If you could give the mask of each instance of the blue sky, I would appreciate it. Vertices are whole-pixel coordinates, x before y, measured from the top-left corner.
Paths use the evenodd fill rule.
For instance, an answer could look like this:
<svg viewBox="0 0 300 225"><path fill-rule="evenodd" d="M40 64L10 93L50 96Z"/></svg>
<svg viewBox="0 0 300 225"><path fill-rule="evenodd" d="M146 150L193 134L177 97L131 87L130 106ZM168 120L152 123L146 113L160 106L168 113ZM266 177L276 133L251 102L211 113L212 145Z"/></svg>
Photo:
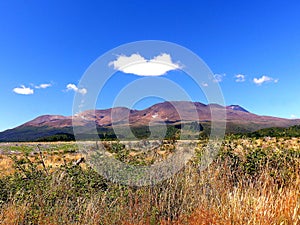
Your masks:
<svg viewBox="0 0 300 225"><path fill-rule="evenodd" d="M161 1L39 1L0 1L0 99L2 103L0 114L0 130L12 128L36 117L45 114L72 115L74 92L86 92L77 86L80 79L90 64L100 56L111 49L126 43L143 40L161 40L176 43L189 49L201 57L214 73L222 89L226 105L239 104L255 114L279 116L287 118L300 117L300 100L299 96L300 72L300 1ZM110 81L118 89L121 84L137 79L132 75L121 81L117 76ZM165 76L190 88L187 80L180 78L180 72L172 77L168 72ZM107 99L98 106L103 108L112 106ZM145 100L139 107L150 105L151 100ZM114 89L107 89L104 95L111 96ZM197 101L203 98L192 97ZM189 89L193 92L193 86Z"/></svg>

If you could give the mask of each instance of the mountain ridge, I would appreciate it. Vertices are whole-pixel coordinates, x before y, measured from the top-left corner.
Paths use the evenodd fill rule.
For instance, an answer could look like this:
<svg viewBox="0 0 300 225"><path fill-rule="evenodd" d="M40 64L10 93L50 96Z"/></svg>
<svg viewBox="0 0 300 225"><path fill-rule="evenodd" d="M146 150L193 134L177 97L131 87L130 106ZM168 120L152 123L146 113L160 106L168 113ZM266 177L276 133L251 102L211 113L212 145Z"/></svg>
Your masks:
<svg viewBox="0 0 300 225"><path fill-rule="evenodd" d="M20 141L33 140L60 133L73 134L73 126L85 128L97 127L102 129L106 128L111 129L113 125L119 126L142 127L153 125L167 124L172 125L194 121L209 125L211 121L211 110L221 114L226 112L227 133L250 132L269 127L287 127L300 124L300 119L288 119L269 116L262 116L251 113L242 107L238 105L223 106L216 104L204 104L200 102L176 101L171 102L164 102L155 104L145 109L140 110L132 109L125 107L118 107L106 109L88 110L72 116L50 115L42 115L15 128L0 132L0 141Z"/></svg>

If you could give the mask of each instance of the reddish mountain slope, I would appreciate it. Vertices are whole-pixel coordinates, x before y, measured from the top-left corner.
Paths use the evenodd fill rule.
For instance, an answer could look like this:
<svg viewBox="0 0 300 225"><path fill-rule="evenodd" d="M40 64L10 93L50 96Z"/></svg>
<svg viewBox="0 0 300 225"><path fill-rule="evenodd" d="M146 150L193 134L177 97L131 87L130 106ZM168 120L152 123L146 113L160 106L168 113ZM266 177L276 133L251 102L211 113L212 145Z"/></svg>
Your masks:
<svg viewBox="0 0 300 225"><path fill-rule="evenodd" d="M156 104L144 110L133 110L123 107L118 107L110 109L100 110L92 110L86 111L72 117L71 116L47 115L41 116L20 126L23 127L31 126L36 127L45 126L58 128L63 127L68 127L72 126L72 118L73 120L73 125L78 126L84 126L91 123L95 123L99 126L110 126L113 124L111 123L120 125L125 124L129 124L134 126L147 125L151 122L153 124L157 123L158 124L163 122L172 123L188 121L211 121L211 110L222 113L226 109L226 118L227 122L233 122L239 124L248 124L250 123L262 125L266 127L275 126L284 127L299 124L300 120L295 120L266 116L261 116L251 113L237 105L223 107L219 105L213 104L206 105L198 102L194 103L192 102L178 101L176 102L165 102Z"/></svg>
<svg viewBox="0 0 300 225"><path fill-rule="evenodd" d="M41 116L18 127L0 133L0 141L15 140L23 140L25 136L32 141L38 138L59 133L73 133L72 126L81 127L84 129L90 129L96 125L99 127L108 128L114 125L146 126L163 123L172 124L183 122L198 121L201 123L207 123L211 121L211 115L213 110L214 115L226 115L227 131L231 133L240 132L250 132L269 127L287 127L300 124L300 119L295 120L266 116L260 116L249 112L243 108L237 105L233 105L225 107L215 104L206 105L198 102L174 101L176 102L165 102L156 104L143 110L133 110L123 107L118 107L110 109L100 110L89 110L73 116L46 115ZM35 139L30 139L30 137L34 137Z"/></svg>

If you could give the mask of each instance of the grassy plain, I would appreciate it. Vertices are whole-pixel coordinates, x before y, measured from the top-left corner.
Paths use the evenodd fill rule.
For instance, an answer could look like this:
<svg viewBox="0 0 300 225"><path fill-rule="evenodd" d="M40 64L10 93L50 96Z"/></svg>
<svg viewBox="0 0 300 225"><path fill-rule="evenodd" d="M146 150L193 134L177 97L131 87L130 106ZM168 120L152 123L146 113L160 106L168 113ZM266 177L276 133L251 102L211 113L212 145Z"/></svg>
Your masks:
<svg viewBox="0 0 300 225"><path fill-rule="evenodd" d="M0 143L0 224L122 224L126 225L141 224L269 224L288 224L295 225L300 224L300 138L250 138L238 139L231 137L226 137L215 160L202 172L199 168L206 144L206 140L198 143L193 159L180 171L175 176L153 186L137 187L131 187L112 182L99 175L84 162L78 165L73 163L84 156L78 150L76 143L72 142L56 143ZM107 142L103 143L109 156L132 165L150 165L164 160L176 152L175 142L163 142L160 147L150 148L146 151L138 148L128 148L127 143L113 142ZM83 143L88 148L93 148L96 143Z"/></svg>

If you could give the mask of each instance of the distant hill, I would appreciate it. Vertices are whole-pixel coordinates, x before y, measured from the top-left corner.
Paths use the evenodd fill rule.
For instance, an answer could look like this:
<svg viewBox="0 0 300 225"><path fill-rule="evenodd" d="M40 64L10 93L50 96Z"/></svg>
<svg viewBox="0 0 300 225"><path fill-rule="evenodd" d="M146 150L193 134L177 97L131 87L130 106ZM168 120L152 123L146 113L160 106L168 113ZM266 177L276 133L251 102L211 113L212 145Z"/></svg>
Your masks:
<svg viewBox="0 0 300 225"><path fill-rule="evenodd" d="M149 124L156 127L159 131L161 125L167 124L170 132L174 128L178 130L182 124L187 124L196 121L204 128L203 131L209 134L211 119L211 111L212 107L216 112L226 112L226 125L227 123L226 133L250 133L264 128L277 127L282 127L284 128L300 124L300 119L286 119L268 116L260 116L252 113L237 105L226 106L226 107L215 104L205 104L198 102L175 101L173 102L165 102L156 104L143 110L134 110L123 107L119 107L101 110L89 110L73 116L45 115L38 117L30 121L15 128L0 132L0 141L4 142L9 141L28 141L64 139L73 140L73 126L82 129L82 135L78 135L83 139L93 139L99 136L103 139L113 139L115 136L112 125L120 127L130 126L136 133L138 137L141 132L140 138L146 137L149 133ZM92 131L96 125L99 134ZM179 113L176 109L180 109ZM197 114L194 113L196 109Z"/></svg>

